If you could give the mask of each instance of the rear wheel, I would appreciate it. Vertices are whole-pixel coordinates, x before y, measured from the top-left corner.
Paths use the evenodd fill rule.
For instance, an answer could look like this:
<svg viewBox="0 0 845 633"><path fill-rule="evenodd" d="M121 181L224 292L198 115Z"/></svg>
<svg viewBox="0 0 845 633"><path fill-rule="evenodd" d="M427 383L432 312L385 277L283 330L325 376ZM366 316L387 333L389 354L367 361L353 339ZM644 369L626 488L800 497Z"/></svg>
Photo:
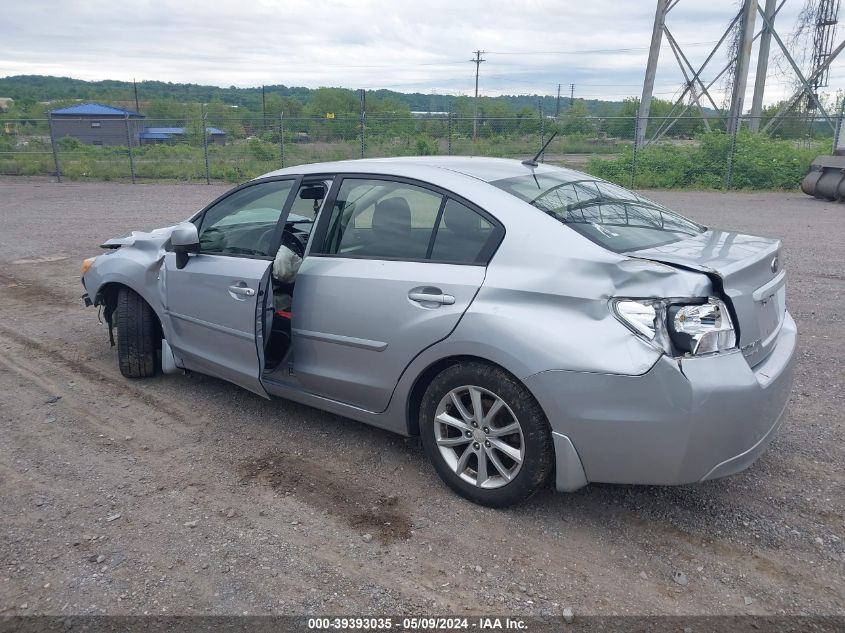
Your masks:
<svg viewBox="0 0 845 633"><path fill-rule="evenodd" d="M117 342L119 365L122 375L131 378L139 378L153 376L159 370L158 351L161 341L160 328L155 314L152 309L140 295L128 288L121 288L118 293L116 306L114 312L114 324L117 329Z"/></svg>
<svg viewBox="0 0 845 633"><path fill-rule="evenodd" d="M527 389L501 368L478 362L455 364L437 375L426 390L420 409L420 429L423 447L442 480L460 495L477 503L493 507L505 507L524 501L543 486L551 473L553 462L553 449L549 425L539 405Z"/></svg>

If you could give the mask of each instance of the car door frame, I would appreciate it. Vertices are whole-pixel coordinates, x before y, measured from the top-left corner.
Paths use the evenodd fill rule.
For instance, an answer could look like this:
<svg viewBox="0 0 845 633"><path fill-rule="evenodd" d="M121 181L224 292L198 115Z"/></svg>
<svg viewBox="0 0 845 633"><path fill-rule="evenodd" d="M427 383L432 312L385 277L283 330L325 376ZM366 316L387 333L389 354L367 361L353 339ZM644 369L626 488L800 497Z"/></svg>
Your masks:
<svg viewBox="0 0 845 633"><path fill-rule="evenodd" d="M334 259L364 260L434 264L445 264L480 267L486 269L505 237L505 227L495 216L458 194L433 183L413 178L388 174L365 172L337 172L332 175L332 185L321 210L306 250L306 257L318 257ZM490 237L473 262L425 258L393 257L378 257L367 255L340 254L317 252L323 249L340 188L346 179L379 180L415 186L460 203L479 215L492 226ZM439 339L418 350L408 359L394 378L391 393L383 410L388 409L392 401L396 387L407 369L419 355L431 346L443 340ZM270 385L272 391L289 398L291 384L267 377L265 386ZM445 204L441 203L432 231L429 251L433 246L437 233L441 223ZM330 396L313 394L313 397L325 402L330 401L342 406L352 406L340 399L336 400ZM294 356L293 364L289 365L291 378L296 382L296 360ZM296 311L296 295L294 290L294 314ZM296 331L292 330L292 337L297 337Z"/></svg>
<svg viewBox="0 0 845 633"><path fill-rule="evenodd" d="M338 172L333 175L332 186L326 197L307 249L306 256L326 257L352 259L366 259L390 261L423 262L430 263L487 266L505 237L505 227L500 221L487 211L460 195L433 183L410 177L369 172ZM474 262L421 258L389 257L376 257L365 255L314 253L313 248L323 249L332 213L326 210L333 210L340 187L345 179L382 180L419 187L450 198L477 213L492 226L491 236L476 258ZM435 238L442 219L444 205L440 206L431 238Z"/></svg>
<svg viewBox="0 0 845 633"><path fill-rule="evenodd" d="M252 318L249 323L244 323L244 331L252 331L255 348L255 371L250 381L238 374L240 380L235 380L230 376L222 375L212 369L212 365L206 366L206 370L212 375L234 382L260 395L267 396L260 379L263 368L263 352L262 343L264 339L263 325L268 293L266 286L274 259L273 255L224 254L209 252L200 254L201 255L263 261L266 265L265 271L258 283L258 291L250 303L253 307ZM189 221L195 225L199 234L207 212L230 197L243 190L270 182L291 181L291 189L282 207L273 236L270 241L268 251L272 253L276 252L281 244L284 227L303 178L302 174L286 174L257 179L244 183L222 194L191 217ZM165 297L166 305L169 305L169 300ZM169 309L164 312L169 314ZM198 358L198 362L203 362Z"/></svg>

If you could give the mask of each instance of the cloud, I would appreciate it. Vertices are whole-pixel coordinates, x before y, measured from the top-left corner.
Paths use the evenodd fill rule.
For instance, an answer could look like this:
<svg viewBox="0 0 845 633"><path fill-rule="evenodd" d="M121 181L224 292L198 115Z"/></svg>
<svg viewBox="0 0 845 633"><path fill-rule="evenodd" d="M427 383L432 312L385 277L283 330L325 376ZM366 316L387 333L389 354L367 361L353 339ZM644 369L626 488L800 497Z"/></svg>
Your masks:
<svg viewBox="0 0 845 633"><path fill-rule="evenodd" d="M639 94L653 22L654 2L635 1L469 0L456 4L453 0L310 0L266 1L184 0L178 3L150 0L122 3L100 0L75 1L34 0L7 4L0 29L4 52L0 54L0 75L49 74L91 79L147 79L220 85L253 86L263 84L359 87L472 94L474 87L474 66L468 61L474 49L488 50L481 68L481 89L484 94L554 93L558 84L576 83L576 95L597 98L615 98ZM737 9L737 0L712 0L706 3L683 0L671 11L667 24L694 64L700 63ZM682 85L683 77L664 41L655 92L668 98ZM793 1L778 18L778 25L788 34L799 7ZM791 77L774 77L767 101L781 98ZM714 59L723 65L726 56L721 53Z"/></svg>

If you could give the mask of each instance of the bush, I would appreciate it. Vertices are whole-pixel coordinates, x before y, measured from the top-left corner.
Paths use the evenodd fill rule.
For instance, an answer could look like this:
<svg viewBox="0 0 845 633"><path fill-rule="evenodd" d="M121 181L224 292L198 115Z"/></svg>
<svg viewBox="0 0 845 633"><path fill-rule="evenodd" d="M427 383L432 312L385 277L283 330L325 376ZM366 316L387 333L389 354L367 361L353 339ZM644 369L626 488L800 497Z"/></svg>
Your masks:
<svg viewBox="0 0 845 633"><path fill-rule="evenodd" d="M271 161L274 157L274 146L255 138L249 140L249 150L251 155L260 161Z"/></svg>
<svg viewBox="0 0 845 633"><path fill-rule="evenodd" d="M695 143L680 145L669 143L656 144L637 152L635 186L645 188L722 188L727 172L731 138L723 132L715 131L700 135ZM826 141L820 141L807 148L796 145L795 141L774 139L765 135L743 131L737 137L732 173L731 188L736 189L791 190L797 189L812 160L827 149ZM617 158L607 160L594 157L587 162L587 171L594 175L630 187L633 156L632 146L627 145Z"/></svg>
<svg viewBox="0 0 845 633"><path fill-rule="evenodd" d="M426 136L419 136L416 141L416 154L420 156L436 155L439 149L435 140Z"/></svg>

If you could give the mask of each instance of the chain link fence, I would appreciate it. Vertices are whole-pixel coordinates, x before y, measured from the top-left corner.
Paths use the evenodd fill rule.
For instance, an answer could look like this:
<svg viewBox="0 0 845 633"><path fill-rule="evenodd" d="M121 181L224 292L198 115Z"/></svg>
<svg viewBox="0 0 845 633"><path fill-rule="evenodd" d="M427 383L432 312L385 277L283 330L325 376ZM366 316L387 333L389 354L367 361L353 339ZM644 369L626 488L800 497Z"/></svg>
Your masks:
<svg viewBox="0 0 845 633"><path fill-rule="evenodd" d="M512 118L458 117L451 114L388 116L349 115L326 118L250 117L163 119L107 117L55 117L51 119L7 119L0 121L0 175L52 176L59 180L79 180L239 182L279 168L306 163L370 157L442 155L469 155L525 159L533 156L555 135L539 159L545 162L584 171L629 187L648 188L796 189L814 156L834 151L842 121L841 110L833 128L824 118L791 116L766 133L751 133L745 120L738 134L725 134L725 121L715 117L648 118L644 143L636 147L634 143L640 123L636 117L548 116L541 112Z"/></svg>

